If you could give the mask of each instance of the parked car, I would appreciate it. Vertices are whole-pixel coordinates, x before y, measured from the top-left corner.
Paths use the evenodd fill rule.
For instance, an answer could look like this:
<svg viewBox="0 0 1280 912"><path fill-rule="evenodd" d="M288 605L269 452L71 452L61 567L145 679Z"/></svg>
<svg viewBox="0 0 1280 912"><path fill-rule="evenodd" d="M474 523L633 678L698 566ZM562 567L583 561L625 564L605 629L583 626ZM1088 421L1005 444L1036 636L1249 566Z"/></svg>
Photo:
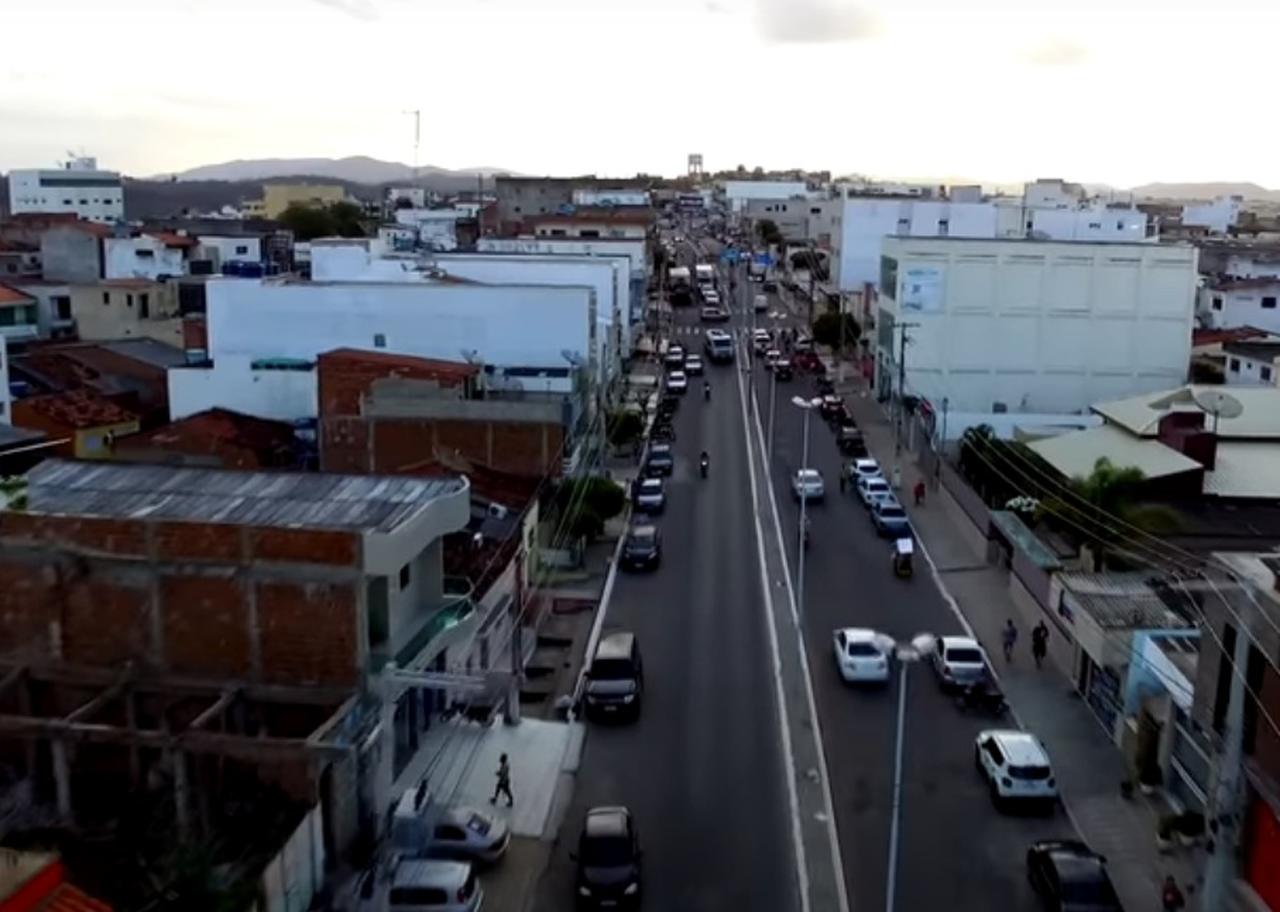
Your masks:
<svg viewBox="0 0 1280 912"><path fill-rule="evenodd" d="M1056 912L1124 912L1108 875L1106 858L1094 852L1084 843L1076 840L1045 840L1032 843L1026 854L1027 878L1046 909Z"/></svg>
<svg viewBox="0 0 1280 912"><path fill-rule="evenodd" d="M684 364L684 370L687 375L692 376L699 376L703 375L705 370L704 363L700 355L691 353L686 356Z"/></svg>
<svg viewBox="0 0 1280 912"><path fill-rule="evenodd" d="M876 475L864 475L856 479L855 488L860 499L864 505L870 508L875 500L881 497L894 495L890 486L883 477Z"/></svg>
<svg viewBox="0 0 1280 912"><path fill-rule="evenodd" d="M617 720L638 718L641 710L644 687L643 667L637 635L628 631L618 631L601 637L586 675L587 682L583 696L584 714L591 718Z"/></svg>
<svg viewBox="0 0 1280 912"><path fill-rule="evenodd" d="M808 336L799 336L794 343L794 350L798 353L813 353L813 339Z"/></svg>
<svg viewBox="0 0 1280 912"><path fill-rule="evenodd" d="M987 659L982 648L974 639L966 637L945 636L937 638L931 657L931 662L943 688L948 689L982 681L988 673Z"/></svg>
<svg viewBox="0 0 1280 912"><path fill-rule="evenodd" d="M669 391L679 393L683 393L687 391L688 383L686 374L681 370L675 370L667 375L666 386Z"/></svg>
<svg viewBox="0 0 1280 912"><path fill-rule="evenodd" d="M821 416L828 421L832 421L836 416L844 411L844 403L842 397L832 394L823 396L819 409Z"/></svg>
<svg viewBox="0 0 1280 912"><path fill-rule="evenodd" d="M654 514L663 512L665 505L665 493L663 483L659 478L650 477L636 480L634 502L638 511Z"/></svg>
<svg viewBox="0 0 1280 912"><path fill-rule="evenodd" d="M877 461L874 458L864 457L854 459L852 466L853 479L855 482L859 478L868 476L883 477L882 471Z"/></svg>
<svg viewBox="0 0 1280 912"><path fill-rule="evenodd" d="M904 509L896 499L891 496L878 502L871 508L871 520L879 536L883 538L895 538L909 537L911 533L911 526L907 515Z"/></svg>
<svg viewBox="0 0 1280 912"><path fill-rule="evenodd" d="M670 444L666 442L653 442L649 446L643 469L643 474L650 477L669 476L673 473L674 463L673 452Z"/></svg>
<svg viewBox="0 0 1280 912"><path fill-rule="evenodd" d="M810 468L797 470L792 477L792 489L793 497L798 501L803 500L807 502L822 501L825 496L825 488L823 479L819 470Z"/></svg>
<svg viewBox="0 0 1280 912"><path fill-rule="evenodd" d="M483 891L470 864L465 862L415 859L398 861L393 872L387 896L387 908L396 912L478 912L483 903Z"/></svg>
<svg viewBox="0 0 1280 912"><path fill-rule="evenodd" d="M837 428L836 439L837 447L843 455L858 458L867 457L868 450L863 433L855 424L842 424Z"/></svg>
<svg viewBox="0 0 1280 912"><path fill-rule="evenodd" d="M768 330L762 329L756 329L753 334L753 349L756 354L764 354L771 348L771 338Z"/></svg>
<svg viewBox="0 0 1280 912"><path fill-rule="evenodd" d="M642 853L638 832L632 815L626 807L595 807L587 810L576 852L571 855L577 866L576 883L578 909L619 908L638 909L641 896L641 867Z"/></svg>
<svg viewBox="0 0 1280 912"><path fill-rule="evenodd" d="M433 857L487 863L491 864L501 859L509 847L510 833L506 823L494 816L473 808L462 806L451 806L442 810L435 823L429 854Z"/></svg>
<svg viewBox="0 0 1280 912"><path fill-rule="evenodd" d="M975 765L987 781L993 801L998 805L1008 799L1045 803L1051 810L1058 798L1058 789L1047 752L1038 738L1027 732L1012 730L984 730L976 736L974 751Z"/></svg>
<svg viewBox="0 0 1280 912"><path fill-rule="evenodd" d="M784 358L780 358L773 364L773 370L775 377L778 381L790 381L793 377L793 366L791 360Z"/></svg>
<svg viewBox="0 0 1280 912"><path fill-rule="evenodd" d="M890 673L890 645L893 641L885 635L866 628L842 628L833 633L833 644L838 671L845 682L888 682Z"/></svg>
<svg viewBox="0 0 1280 912"><path fill-rule="evenodd" d="M622 548L620 562L624 568L641 570L658 568L661 561L661 537L657 527L649 524L632 526L628 532Z"/></svg>
<svg viewBox="0 0 1280 912"><path fill-rule="evenodd" d="M764 366L767 370L772 370L778 361L782 359L782 354L778 349L770 348L765 351L763 360Z"/></svg>
<svg viewBox="0 0 1280 912"><path fill-rule="evenodd" d="M763 283L762 290L767 293L776 293L778 290L778 283L773 280L765 280Z"/></svg>
<svg viewBox="0 0 1280 912"><path fill-rule="evenodd" d="M684 359L686 354L683 346L677 343L672 343L667 350L664 359L664 363L670 368L679 369L683 367Z"/></svg>
<svg viewBox="0 0 1280 912"><path fill-rule="evenodd" d="M722 311L718 304L709 304L701 308L700 315L701 322L722 322L721 317Z"/></svg>

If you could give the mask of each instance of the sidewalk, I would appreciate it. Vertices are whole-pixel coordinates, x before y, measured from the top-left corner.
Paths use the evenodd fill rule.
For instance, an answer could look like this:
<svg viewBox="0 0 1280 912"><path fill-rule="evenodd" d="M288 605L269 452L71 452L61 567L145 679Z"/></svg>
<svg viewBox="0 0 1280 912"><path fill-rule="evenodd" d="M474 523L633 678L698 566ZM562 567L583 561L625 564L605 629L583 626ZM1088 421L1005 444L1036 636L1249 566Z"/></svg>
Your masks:
<svg viewBox="0 0 1280 912"><path fill-rule="evenodd" d="M1185 885L1196 884L1203 859L1202 850L1178 850L1168 855L1159 855L1154 842L1160 806L1138 795L1129 801L1121 797L1119 785L1127 776L1122 755L1074 690L1064 660L1068 653L1060 637L1051 637L1050 661L1037 671L1030 656L1029 631L1039 619L1020 609L1010 596L1007 570L987 563L980 536L944 487L929 487L925 506L913 507L907 494L923 475L904 448L901 465L901 498L942 591L992 657L1001 655L1000 631L1006 619L1012 617L1022 633L1012 664L992 659L1017 724L1040 736L1052 756L1067 812L1083 840L1109 860L1110 875L1126 911L1159 910L1159 886L1170 873L1184 886L1190 908L1197 908L1196 898ZM853 392L841 391L873 454L888 474L894 459L893 427L873 397L859 380Z"/></svg>

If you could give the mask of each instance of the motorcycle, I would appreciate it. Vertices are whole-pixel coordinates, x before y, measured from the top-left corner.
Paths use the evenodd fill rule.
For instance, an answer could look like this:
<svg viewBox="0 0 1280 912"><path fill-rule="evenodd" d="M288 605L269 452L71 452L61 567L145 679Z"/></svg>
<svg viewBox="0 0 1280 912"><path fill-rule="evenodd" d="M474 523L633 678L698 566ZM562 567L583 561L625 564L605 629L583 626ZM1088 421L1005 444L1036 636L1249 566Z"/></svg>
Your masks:
<svg viewBox="0 0 1280 912"><path fill-rule="evenodd" d="M709 383L704 383L704 400L709 401L711 396L711 388Z"/></svg>
<svg viewBox="0 0 1280 912"><path fill-rule="evenodd" d="M709 467L709 458L704 455L700 460L700 470L701 476L704 480L708 477Z"/></svg>
<svg viewBox="0 0 1280 912"><path fill-rule="evenodd" d="M956 698L957 707L962 711L971 711L984 712L995 717L1001 717L1008 711L1008 705L998 685L988 677L982 680L973 682L962 689Z"/></svg>

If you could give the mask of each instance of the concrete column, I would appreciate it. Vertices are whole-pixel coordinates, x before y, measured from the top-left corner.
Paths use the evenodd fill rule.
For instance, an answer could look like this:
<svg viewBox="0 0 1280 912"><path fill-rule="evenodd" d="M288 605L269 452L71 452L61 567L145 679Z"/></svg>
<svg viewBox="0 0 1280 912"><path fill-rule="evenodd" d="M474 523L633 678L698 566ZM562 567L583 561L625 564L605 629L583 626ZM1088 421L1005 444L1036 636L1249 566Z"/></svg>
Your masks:
<svg viewBox="0 0 1280 912"><path fill-rule="evenodd" d="M50 743L56 790L58 811L61 821L66 824L70 824L74 821L71 792L69 761L66 742L59 738L54 738Z"/></svg>

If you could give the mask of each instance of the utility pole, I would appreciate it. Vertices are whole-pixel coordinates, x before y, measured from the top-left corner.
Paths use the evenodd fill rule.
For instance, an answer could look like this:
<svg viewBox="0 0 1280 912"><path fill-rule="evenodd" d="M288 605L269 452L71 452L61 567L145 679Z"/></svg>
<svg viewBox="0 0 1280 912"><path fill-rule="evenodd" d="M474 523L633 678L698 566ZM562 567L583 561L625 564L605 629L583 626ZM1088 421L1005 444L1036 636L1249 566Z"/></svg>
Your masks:
<svg viewBox="0 0 1280 912"><path fill-rule="evenodd" d="M940 476L942 460L944 455L947 441L947 422L949 407L949 398L944 396L941 403L942 412L941 433L935 455L935 470L934 485L936 489L940 483Z"/></svg>
<svg viewBox="0 0 1280 912"><path fill-rule="evenodd" d="M413 179L416 183L419 177L419 164L420 130L421 110L418 109L401 112L406 115L411 115L414 119L414 141L413 164Z"/></svg>
<svg viewBox="0 0 1280 912"><path fill-rule="evenodd" d="M1246 697L1245 688L1245 675L1252 639L1243 623L1237 633L1232 656L1221 655L1220 661L1233 662L1226 720L1212 803L1210 824L1213 847L1205 867L1205 877L1200 908L1206 910L1226 909L1228 891L1235 874L1241 790L1244 714Z"/></svg>
<svg viewBox="0 0 1280 912"><path fill-rule="evenodd" d="M895 329L899 334L899 347L897 397L895 409L895 460L902 448L902 427L904 420L905 402L904 404L905 388L906 350L908 344L911 340L907 332L908 329L917 327L921 324L915 322L903 322L896 325Z"/></svg>

